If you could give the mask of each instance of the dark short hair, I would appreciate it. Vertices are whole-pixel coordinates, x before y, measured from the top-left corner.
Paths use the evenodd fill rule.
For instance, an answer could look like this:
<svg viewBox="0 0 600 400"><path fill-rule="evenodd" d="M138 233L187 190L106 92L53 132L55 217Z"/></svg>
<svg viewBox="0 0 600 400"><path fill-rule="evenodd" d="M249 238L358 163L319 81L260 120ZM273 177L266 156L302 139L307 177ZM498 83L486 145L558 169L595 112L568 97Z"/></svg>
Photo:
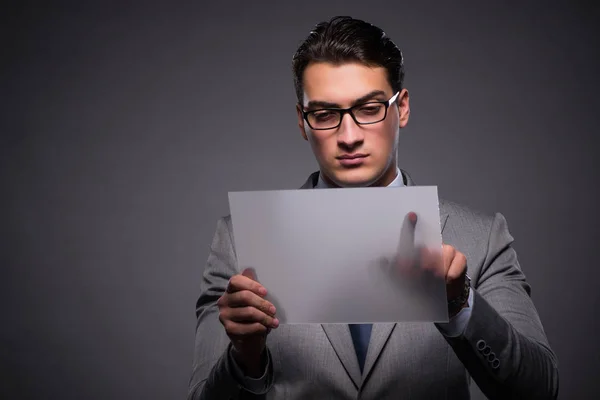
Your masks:
<svg viewBox="0 0 600 400"><path fill-rule="evenodd" d="M300 45L293 57L294 84L298 101L302 103L303 95L303 75L306 68L311 62L327 62L337 65L348 62L357 62L369 66L377 66L386 68L389 83L394 91L399 91L403 88L404 73L403 56L400 50L382 29L362 20L344 16L339 16L317 24L307 37Z"/></svg>

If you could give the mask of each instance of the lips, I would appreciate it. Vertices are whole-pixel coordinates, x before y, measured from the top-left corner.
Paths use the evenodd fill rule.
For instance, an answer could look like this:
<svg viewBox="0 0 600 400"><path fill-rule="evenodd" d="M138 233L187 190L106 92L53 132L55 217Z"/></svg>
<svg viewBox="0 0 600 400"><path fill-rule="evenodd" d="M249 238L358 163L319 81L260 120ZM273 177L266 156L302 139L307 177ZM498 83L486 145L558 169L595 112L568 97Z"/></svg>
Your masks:
<svg viewBox="0 0 600 400"><path fill-rule="evenodd" d="M341 160L351 160L359 158L364 158L368 156L365 154L346 154L338 157L337 158Z"/></svg>
<svg viewBox="0 0 600 400"><path fill-rule="evenodd" d="M342 166L349 167L355 167L361 165L365 160L368 156L369 155L363 154L347 154L337 157L337 158Z"/></svg>

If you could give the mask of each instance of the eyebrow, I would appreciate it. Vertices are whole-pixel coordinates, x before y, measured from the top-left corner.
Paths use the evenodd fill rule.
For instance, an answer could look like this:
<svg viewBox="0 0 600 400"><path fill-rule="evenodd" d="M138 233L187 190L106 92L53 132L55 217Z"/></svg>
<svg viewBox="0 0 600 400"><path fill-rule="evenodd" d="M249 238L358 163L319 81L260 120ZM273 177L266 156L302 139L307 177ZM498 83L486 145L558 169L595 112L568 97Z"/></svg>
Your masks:
<svg viewBox="0 0 600 400"><path fill-rule="evenodd" d="M373 90L367 94L356 99L352 102L351 107L374 99L380 96L385 96L385 92L381 90ZM325 108L342 108L340 104L336 103L329 102L323 101L309 101L306 109Z"/></svg>

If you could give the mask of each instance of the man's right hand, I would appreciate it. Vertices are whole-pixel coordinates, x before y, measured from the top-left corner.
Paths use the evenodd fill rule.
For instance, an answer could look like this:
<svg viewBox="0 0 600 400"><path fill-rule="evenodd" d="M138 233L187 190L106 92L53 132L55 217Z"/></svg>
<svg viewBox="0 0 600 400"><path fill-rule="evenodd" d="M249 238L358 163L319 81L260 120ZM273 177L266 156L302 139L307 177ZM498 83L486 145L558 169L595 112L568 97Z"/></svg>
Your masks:
<svg viewBox="0 0 600 400"><path fill-rule="evenodd" d="M266 289L258 282L252 269L245 269L241 274L235 275L230 279L226 290L216 303L219 309L219 320L223 325L233 345L233 354L235 359L247 375L257 377L262 374L261 356L265 348L267 335L271 329L279 327L279 322L275 316L276 308L264 298L267 293Z"/></svg>

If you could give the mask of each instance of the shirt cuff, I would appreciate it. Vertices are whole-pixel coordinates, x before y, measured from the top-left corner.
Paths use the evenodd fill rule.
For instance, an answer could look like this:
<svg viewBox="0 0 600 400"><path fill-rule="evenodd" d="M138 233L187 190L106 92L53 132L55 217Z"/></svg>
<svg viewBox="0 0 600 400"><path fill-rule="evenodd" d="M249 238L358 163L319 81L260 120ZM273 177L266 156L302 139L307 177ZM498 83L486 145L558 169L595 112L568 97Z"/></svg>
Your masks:
<svg viewBox="0 0 600 400"><path fill-rule="evenodd" d="M233 376L243 389L254 394L262 394L266 393L268 386L269 371L271 366L271 359L269 349L265 349L267 359L265 369L261 377L257 378L253 378L245 375L233 356L232 351L232 347L231 344L228 353L229 362L232 367Z"/></svg>
<svg viewBox="0 0 600 400"><path fill-rule="evenodd" d="M441 332L448 337L457 337L463 334L468 323L470 319L473 306L473 288L469 292L468 300L467 302L468 306L459 311L455 316L450 319L448 323L440 323L436 324Z"/></svg>

